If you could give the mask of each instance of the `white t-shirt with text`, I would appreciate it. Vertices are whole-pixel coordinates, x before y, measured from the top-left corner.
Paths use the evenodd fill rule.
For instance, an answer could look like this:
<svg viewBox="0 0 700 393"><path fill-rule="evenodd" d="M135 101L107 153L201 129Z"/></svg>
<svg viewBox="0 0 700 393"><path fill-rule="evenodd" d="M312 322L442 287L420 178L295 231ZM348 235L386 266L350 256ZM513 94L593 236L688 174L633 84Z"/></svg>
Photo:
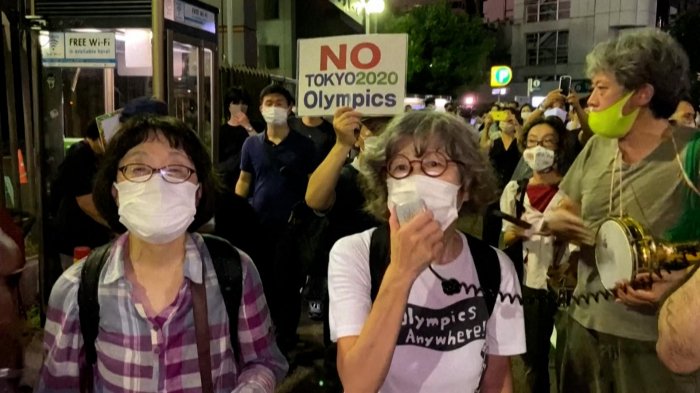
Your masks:
<svg viewBox="0 0 700 393"><path fill-rule="evenodd" d="M512 356L526 352L522 305L498 298L490 319L483 296L464 292L451 296L444 294L441 281L427 268L415 281L411 290L390 369L381 389L381 393L412 393L477 392L482 377L485 355ZM372 230L340 239L330 252L329 277L330 310L329 317L331 338L334 342L343 337L359 336L363 326L371 311L371 281L368 261ZM450 264L432 267L442 276L478 286L479 281L465 235L460 234L464 245L462 253ZM513 264L501 251L497 251L500 260L501 276L500 292L508 294L520 294L520 287Z"/></svg>

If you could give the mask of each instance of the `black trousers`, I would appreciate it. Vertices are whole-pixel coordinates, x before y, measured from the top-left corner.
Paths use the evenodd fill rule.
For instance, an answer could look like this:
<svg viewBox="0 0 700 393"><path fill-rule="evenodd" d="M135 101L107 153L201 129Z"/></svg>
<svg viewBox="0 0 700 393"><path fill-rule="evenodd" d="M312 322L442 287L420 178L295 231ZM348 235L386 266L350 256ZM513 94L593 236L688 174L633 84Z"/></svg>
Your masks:
<svg viewBox="0 0 700 393"><path fill-rule="evenodd" d="M268 246L265 252L264 264L259 268L263 283L264 290L272 318L276 328L275 333L281 350L285 352L292 349L296 341L296 331L300 320L301 310L301 296L300 291L303 285L303 280L301 262L298 256L298 250L293 232L288 225L282 226L266 226L264 232L269 240Z"/></svg>
<svg viewBox="0 0 700 393"><path fill-rule="evenodd" d="M549 366L550 340L554 325L554 318L558 308L555 293L545 289L535 289L523 286L522 292L523 296L523 305L525 321L526 346L527 352L522 356L525 366L525 373L527 392L531 393L550 392Z"/></svg>

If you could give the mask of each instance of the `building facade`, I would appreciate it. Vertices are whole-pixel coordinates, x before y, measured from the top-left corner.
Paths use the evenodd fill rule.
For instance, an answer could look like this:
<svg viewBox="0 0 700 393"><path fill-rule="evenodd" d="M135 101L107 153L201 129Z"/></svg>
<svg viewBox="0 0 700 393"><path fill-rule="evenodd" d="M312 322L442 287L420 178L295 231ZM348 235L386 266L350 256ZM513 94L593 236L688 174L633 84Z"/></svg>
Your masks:
<svg viewBox="0 0 700 393"><path fill-rule="evenodd" d="M511 56L515 82L527 82L528 78L535 78L544 81L556 81L562 75L570 75L575 80L585 80L585 59L587 54L595 44L614 38L621 34L639 29L656 26L657 0L515 0L513 34Z"/></svg>

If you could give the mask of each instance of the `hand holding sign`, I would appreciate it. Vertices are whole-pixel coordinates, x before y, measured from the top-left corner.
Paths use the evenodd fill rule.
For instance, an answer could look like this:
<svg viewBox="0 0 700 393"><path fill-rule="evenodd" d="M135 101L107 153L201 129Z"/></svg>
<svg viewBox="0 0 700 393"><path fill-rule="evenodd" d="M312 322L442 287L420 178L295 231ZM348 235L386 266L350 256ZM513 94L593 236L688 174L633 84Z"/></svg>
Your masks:
<svg viewBox="0 0 700 393"><path fill-rule="evenodd" d="M343 146L349 147L353 147L357 141L361 127L362 127L361 120L362 115L358 112L349 107L342 107L337 110L334 117L333 124L336 134L337 143Z"/></svg>

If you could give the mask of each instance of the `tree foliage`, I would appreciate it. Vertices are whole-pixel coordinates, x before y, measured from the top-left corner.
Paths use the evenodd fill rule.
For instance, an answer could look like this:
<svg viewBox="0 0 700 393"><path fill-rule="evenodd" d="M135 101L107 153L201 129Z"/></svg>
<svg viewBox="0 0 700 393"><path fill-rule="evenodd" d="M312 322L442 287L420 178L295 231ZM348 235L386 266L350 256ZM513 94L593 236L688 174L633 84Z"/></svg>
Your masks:
<svg viewBox="0 0 700 393"><path fill-rule="evenodd" d="M447 0L433 4L414 8L411 12L391 19L387 22L385 32L390 33L407 33L409 37L407 78L409 92L419 94L454 94L461 89L474 87L484 82L488 76L486 68L488 58L495 46L495 42L490 33L485 27L481 18L461 13L455 13Z"/></svg>
<svg viewBox="0 0 700 393"><path fill-rule="evenodd" d="M697 107L700 103L700 83L698 80L700 76L700 10L693 12L687 12L682 15L671 25L669 33L682 45L688 55L690 61L691 95L692 104Z"/></svg>

